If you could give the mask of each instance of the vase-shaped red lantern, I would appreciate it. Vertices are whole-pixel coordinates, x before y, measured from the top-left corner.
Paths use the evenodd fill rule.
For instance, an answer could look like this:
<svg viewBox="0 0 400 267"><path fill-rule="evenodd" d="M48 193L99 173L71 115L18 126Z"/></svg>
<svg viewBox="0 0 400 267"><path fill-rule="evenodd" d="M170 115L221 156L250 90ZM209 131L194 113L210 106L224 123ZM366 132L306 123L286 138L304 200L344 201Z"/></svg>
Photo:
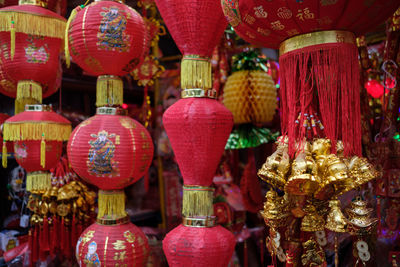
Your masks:
<svg viewBox="0 0 400 267"><path fill-rule="evenodd" d="M99 221L88 227L81 235L76 245L76 255L79 266L83 267L100 266L108 267L109 266L146 266L149 249L147 238L140 229L126 220L114 225L105 225Z"/></svg>
<svg viewBox="0 0 400 267"><path fill-rule="evenodd" d="M57 14L42 7L44 5L42 1L22 1L19 6L11 6L0 9L0 39L1 43L0 58L1 62L0 67L0 92L8 96L16 98L16 113L23 111L26 104L38 104L42 103L42 98L50 95L57 91L61 80L61 68L59 58L65 31L66 20Z"/></svg>
<svg viewBox="0 0 400 267"><path fill-rule="evenodd" d="M128 74L138 64L145 54L147 50L147 32L145 24L141 16L133 9L125 4L114 1L96 1L83 8L78 7L72 12L67 25L66 55L67 65L69 65L70 55L75 63L89 73L98 76L97 87L97 106L109 106L122 105L122 101L123 81L117 76L122 76Z"/></svg>
<svg viewBox="0 0 400 267"><path fill-rule="evenodd" d="M52 111L51 106L39 105L27 105L25 111L6 120L3 126L3 137L5 141L10 141L14 142L14 153L16 161L27 171L27 190L32 192L39 191L50 188L51 184L50 174L46 171L56 166L60 158L62 150L62 142L68 140L71 130L71 125L69 121L61 116ZM3 143L3 157L5 151L5 143Z"/></svg>
<svg viewBox="0 0 400 267"><path fill-rule="evenodd" d="M223 14L219 6L218 1L212 0L195 1L177 0L155 0L157 6L172 36L183 55L181 70L181 88L190 90L183 93L191 96L196 95L215 94L207 91L212 87L211 65L210 60L214 47L218 44L223 33L227 25L223 18ZM207 89L206 92L198 89Z"/></svg>
<svg viewBox="0 0 400 267"><path fill-rule="evenodd" d="M310 138L319 134L312 130L316 123L317 112L325 128L324 133L333 143L334 148L337 140L343 140L345 155L361 155L361 136L359 92L359 66L355 35L363 33L382 22L395 11L399 4L396 0L381 0L373 1L351 0L330 0L292 1L284 3L278 1L248 0L221 0L222 6L227 19L240 36L251 43L274 48L279 48L280 53L281 107L282 116L281 123L282 132L288 135L289 140L301 140L305 137ZM295 152L294 141L290 141L289 148L292 156Z"/></svg>
<svg viewBox="0 0 400 267"><path fill-rule="evenodd" d="M215 100L216 92L212 90L212 82L210 58L214 48L218 43L227 24L222 20L223 15L218 2L213 0L186 1L182 0L155 0L158 8L167 26L183 55L181 70L181 87L185 90L181 93L183 98L170 107L163 115L163 122L184 180L183 195L183 225L177 227L168 234L162 245L170 266L209 266L213 264L217 266L226 266L233 252L235 240L231 232L221 227L215 226L215 217L212 203L213 195L212 180L229 135L233 125L233 116L222 104Z"/></svg>

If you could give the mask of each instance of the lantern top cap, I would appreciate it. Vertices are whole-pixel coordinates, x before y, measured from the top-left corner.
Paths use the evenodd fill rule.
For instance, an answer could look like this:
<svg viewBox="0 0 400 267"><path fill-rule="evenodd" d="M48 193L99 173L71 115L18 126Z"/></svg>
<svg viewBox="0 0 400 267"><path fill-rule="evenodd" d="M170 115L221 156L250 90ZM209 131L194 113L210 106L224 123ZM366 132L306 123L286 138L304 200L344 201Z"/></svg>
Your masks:
<svg viewBox="0 0 400 267"><path fill-rule="evenodd" d="M53 111L51 103L50 105L25 105L25 111L39 111L41 112L46 111L50 112Z"/></svg>

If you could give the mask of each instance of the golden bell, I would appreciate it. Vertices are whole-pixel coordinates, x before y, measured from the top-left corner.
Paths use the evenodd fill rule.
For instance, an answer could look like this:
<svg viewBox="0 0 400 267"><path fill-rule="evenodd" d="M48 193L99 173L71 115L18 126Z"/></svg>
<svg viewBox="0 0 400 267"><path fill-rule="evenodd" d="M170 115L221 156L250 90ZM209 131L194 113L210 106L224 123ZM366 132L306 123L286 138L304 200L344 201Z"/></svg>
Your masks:
<svg viewBox="0 0 400 267"><path fill-rule="evenodd" d="M356 156L355 156L350 160L349 164L350 176L353 178L354 182L354 186L357 187L361 186L366 183L379 177L381 175L380 174L366 158L360 158Z"/></svg>
<svg viewBox="0 0 400 267"><path fill-rule="evenodd" d="M301 231L312 232L320 231L324 229L325 222L322 216L319 215L316 210L314 206L310 204L308 204L305 208L306 215L303 218L301 224Z"/></svg>
<svg viewBox="0 0 400 267"><path fill-rule="evenodd" d="M288 149L287 144L283 143L279 143L277 150L270 156L266 160L262 167L258 172L258 176L264 181L273 186L282 190L286 182L285 178L288 171L290 167L290 159L288 153Z"/></svg>
<svg viewBox="0 0 400 267"><path fill-rule="evenodd" d="M312 149L311 151L314 157L316 158L319 156L325 156L329 154L330 152L331 146L331 142L329 139L323 138L318 138L320 139L315 139L312 144Z"/></svg>
<svg viewBox="0 0 400 267"><path fill-rule="evenodd" d="M296 195L309 195L313 193L319 186L319 179L316 175L317 171L317 167L314 160L311 155L309 143L305 143L304 151L299 151L295 159L292 164L292 168L291 175L288 180L285 186L285 191L291 194Z"/></svg>
<svg viewBox="0 0 400 267"><path fill-rule="evenodd" d="M342 212L340 208L340 202L337 198L333 200L329 201L330 212L327 215L325 228L333 232L336 232L341 233L346 232L346 225L347 227L346 219Z"/></svg>
<svg viewBox="0 0 400 267"><path fill-rule="evenodd" d="M280 227L286 224L287 219L289 215L288 209L288 205L283 197L279 197L277 193L273 190L269 190L266 195L266 200L264 203L264 210L260 212L265 221L266 225L271 226L269 227L275 228Z"/></svg>

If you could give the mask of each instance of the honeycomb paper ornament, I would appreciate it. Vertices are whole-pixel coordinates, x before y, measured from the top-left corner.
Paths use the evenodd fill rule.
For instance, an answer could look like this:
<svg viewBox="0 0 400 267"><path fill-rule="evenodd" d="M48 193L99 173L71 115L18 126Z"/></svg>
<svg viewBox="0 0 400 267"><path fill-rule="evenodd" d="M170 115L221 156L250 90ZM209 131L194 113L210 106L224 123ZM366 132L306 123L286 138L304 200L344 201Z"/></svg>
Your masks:
<svg viewBox="0 0 400 267"><path fill-rule="evenodd" d="M261 124L268 123L273 119L275 111L277 107L277 96L276 87L271 76L262 70L241 70L235 72L229 76L224 88L224 94L223 103L233 114L235 124L247 124L245 123Z"/></svg>

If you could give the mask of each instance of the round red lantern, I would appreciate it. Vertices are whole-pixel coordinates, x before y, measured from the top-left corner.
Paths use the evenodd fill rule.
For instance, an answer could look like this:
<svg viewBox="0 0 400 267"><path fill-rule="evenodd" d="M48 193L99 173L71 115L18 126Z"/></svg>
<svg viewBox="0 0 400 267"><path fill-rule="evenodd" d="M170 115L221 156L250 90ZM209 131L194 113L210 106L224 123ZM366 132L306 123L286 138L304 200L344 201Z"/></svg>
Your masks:
<svg viewBox="0 0 400 267"><path fill-rule="evenodd" d="M333 0L293 1L285 3L275 1L251 0L221 0L222 7L228 20L242 38L254 44L275 48L279 47L280 55L279 61L280 65L281 95L281 124L282 132L292 140L311 139L318 135L312 128L317 124L317 111L324 127L324 133L333 143L334 148L337 140L343 140L345 155L361 155L361 140L358 51L356 45L355 34L362 34L382 22L395 11L399 4L396 0L381 0L373 1L351 0ZM295 142L289 142L289 152L293 156L295 152Z"/></svg>
<svg viewBox="0 0 400 267"><path fill-rule="evenodd" d="M235 238L233 234L221 226L209 227L204 228L198 227L191 227L180 225L167 234L163 242L163 249L168 261L169 265L178 267L180 266L189 267L191 266L196 267L205 266L225 267L230 260L235 246Z"/></svg>
<svg viewBox="0 0 400 267"><path fill-rule="evenodd" d="M62 16L65 16L66 11L67 7L67 1L65 0L50 0L46 1L30 0L5 0L1 2L0 3L0 8L22 4L26 3L27 4L33 4L36 2L41 6L50 10Z"/></svg>
<svg viewBox="0 0 400 267"><path fill-rule="evenodd" d="M68 140L71 130L71 125L69 121L61 116L52 111L51 106L41 105L27 105L25 111L6 120L3 126L3 136L5 141L14 141L14 153L16 161L28 172L27 177L27 190L32 191L43 190L51 187L51 183L50 174L44 171L48 170L56 166L60 158L62 150L62 142ZM4 148L5 144L3 142L3 156L6 151Z"/></svg>
<svg viewBox="0 0 400 267"><path fill-rule="evenodd" d="M144 56L148 46L148 35L145 23L140 15L132 8L124 4L113 1L96 1L83 8L79 7L73 10L67 24L68 38L65 45L67 65L69 65L70 55L75 63L76 63L87 72L94 75L99 76L97 83L97 106L115 106L122 105L123 83L118 76L122 76L128 74L140 61Z"/></svg>
<svg viewBox="0 0 400 267"><path fill-rule="evenodd" d="M139 179L144 176L152 161L153 155L153 144L150 136L146 128L136 121L126 116L118 115L116 108L98 108L96 115L84 121L74 129L68 143L68 156L71 165L74 170L81 178L103 190L108 190L121 189L135 182Z"/></svg>
<svg viewBox="0 0 400 267"><path fill-rule="evenodd" d="M84 231L80 237L76 245L76 257L80 267L102 266L106 267L111 266L146 266L149 249L147 238L141 230L131 223L126 221L115 225L103 225L99 222L93 224Z"/></svg>
<svg viewBox="0 0 400 267"><path fill-rule="evenodd" d="M2 63L0 66L0 92L8 96L16 98L16 113L24 110L25 104L40 104L43 98L55 93L60 85L61 77L61 68L59 59L62 42L64 35L66 20L62 17L42 7L29 4L24 4L17 6L12 6L0 9L0 19L2 22L0 30L0 39L1 43L0 58Z"/></svg>

